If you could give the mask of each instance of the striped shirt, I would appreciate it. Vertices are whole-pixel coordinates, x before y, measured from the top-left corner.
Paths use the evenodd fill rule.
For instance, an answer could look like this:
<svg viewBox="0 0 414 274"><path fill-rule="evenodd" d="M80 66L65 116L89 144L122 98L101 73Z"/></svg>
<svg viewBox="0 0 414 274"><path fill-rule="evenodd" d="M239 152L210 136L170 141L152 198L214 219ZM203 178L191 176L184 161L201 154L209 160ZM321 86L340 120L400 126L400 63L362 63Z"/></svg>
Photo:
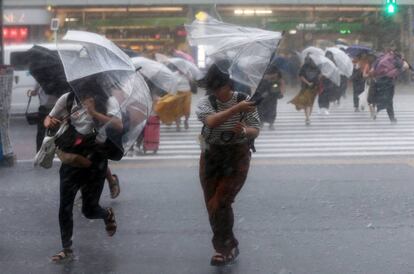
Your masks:
<svg viewBox="0 0 414 274"><path fill-rule="evenodd" d="M244 113L238 113L234 115L221 125L213 129L209 128L206 124L206 118L210 115L226 110L233 106L237 104L237 92L234 92L232 98L226 102L222 102L216 99L217 105L217 112L211 104L209 100L209 96L202 97L197 105L196 114L198 118L205 126L202 135L207 143L212 144L222 145L227 144L238 144L247 143L247 137L233 134L232 131L236 124L241 121L248 127L252 127L259 128L260 124L259 116L256 109L254 112Z"/></svg>

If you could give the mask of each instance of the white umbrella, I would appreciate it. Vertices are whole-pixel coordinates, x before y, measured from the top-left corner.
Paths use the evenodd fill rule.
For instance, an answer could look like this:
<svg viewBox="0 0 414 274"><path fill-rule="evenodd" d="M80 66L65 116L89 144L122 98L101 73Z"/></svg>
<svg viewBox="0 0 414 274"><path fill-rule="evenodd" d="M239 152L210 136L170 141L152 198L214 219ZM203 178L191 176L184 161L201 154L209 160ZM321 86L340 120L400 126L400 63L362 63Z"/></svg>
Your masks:
<svg viewBox="0 0 414 274"><path fill-rule="evenodd" d="M276 50L282 35L280 32L274 32L256 28L244 27L223 22L206 15L204 20L195 20L191 25L185 25L187 32L189 42L191 46L205 46L207 57L217 64L227 62L216 62L222 59L226 59L230 61L230 67L219 68L228 73L233 80L247 85L256 90L270 61ZM257 67L244 61L253 56L260 58L265 66L261 65Z"/></svg>
<svg viewBox="0 0 414 274"><path fill-rule="evenodd" d="M159 88L167 92L175 92L178 83L176 74L163 64L159 62L143 57L133 57L131 59L136 69L139 69L139 72L143 74L150 81Z"/></svg>
<svg viewBox="0 0 414 274"><path fill-rule="evenodd" d="M125 122L122 136L114 134L110 134L110 122L100 128L99 132L111 140L124 151L127 151L130 147L135 142L151 112L152 102L151 96L147 85L144 79L141 75L136 73L135 67L130 59L125 53L109 40L102 36L94 33L79 31L69 31L62 40L81 45L80 50L75 51L66 49L64 44L58 44L58 52L63 64L65 74L67 79L73 90L78 97L83 93L92 91L104 98L113 96L118 102L120 106L120 114Z"/></svg>
<svg viewBox="0 0 414 274"><path fill-rule="evenodd" d="M320 70L322 75L327 78L331 80L335 85L340 86L340 72L333 62L329 59L323 55L315 54L309 54L308 57L312 59L312 60L315 64Z"/></svg>
<svg viewBox="0 0 414 274"><path fill-rule="evenodd" d="M326 49L326 52L331 52L334 58L335 63L338 68L342 74L349 78L352 76L353 70L353 64L351 58L343 51L342 50L335 47L331 47Z"/></svg>
<svg viewBox="0 0 414 274"><path fill-rule="evenodd" d="M319 55L325 56L325 52L321 49L316 47L311 46L309 47L308 47L301 52L300 55L302 61L303 63L305 59L308 54Z"/></svg>
<svg viewBox="0 0 414 274"><path fill-rule="evenodd" d="M193 80L199 80L203 78L203 74L197 66L193 63L187 60L177 57L172 57L170 58L162 54L156 53L155 58L157 61L167 65L170 64L174 65L179 71L188 77Z"/></svg>

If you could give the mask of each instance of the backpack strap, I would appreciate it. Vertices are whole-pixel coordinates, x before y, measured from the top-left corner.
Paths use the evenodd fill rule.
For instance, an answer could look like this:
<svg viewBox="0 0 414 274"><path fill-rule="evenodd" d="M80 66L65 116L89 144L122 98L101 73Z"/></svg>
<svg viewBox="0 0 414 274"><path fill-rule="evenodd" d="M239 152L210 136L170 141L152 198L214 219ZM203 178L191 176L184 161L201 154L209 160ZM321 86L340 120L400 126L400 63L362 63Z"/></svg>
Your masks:
<svg viewBox="0 0 414 274"><path fill-rule="evenodd" d="M75 96L74 92L70 92L67 97L66 104L66 109L69 114L71 113Z"/></svg>

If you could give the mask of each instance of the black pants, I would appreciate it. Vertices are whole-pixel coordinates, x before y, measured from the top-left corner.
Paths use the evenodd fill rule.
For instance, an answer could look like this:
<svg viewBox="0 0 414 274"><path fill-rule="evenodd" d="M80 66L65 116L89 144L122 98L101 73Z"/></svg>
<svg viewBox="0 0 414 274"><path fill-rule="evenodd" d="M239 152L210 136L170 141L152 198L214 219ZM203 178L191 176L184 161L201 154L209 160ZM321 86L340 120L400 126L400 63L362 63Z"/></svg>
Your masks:
<svg viewBox="0 0 414 274"><path fill-rule="evenodd" d="M108 212L98 204L104 185L105 177L107 169L107 159L93 159L93 165L89 168L77 168L63 164L60 169L60 197L59 220L61 235L61 239L63 248L68 248L72 246L73 222L73 207L76 194L81 189L82 197L82 212L87 219L102 219L106 220L108 216Z"/></svg>
<svg viewBox="0 0 414 274"><path fill-rule="evenodd" d="M48 114L50 113L51 109L41 106L40 106L38 110L39 115L39 119L37 125L36 145L36 152L38 152L39 151L46 133L46 129L43 124L44 121Z"/></svg>
<svg viewBox="0 0 414 274"><path fill-rule="evenodd" d="M353 102L354 108L359 108L359 95L365 90L355 90L354 88L353 95Z"/></svg>
<svg viewBox="0 0 414 274"><path fill-rule="evenodd" d="M383 109L386 109L388 115L390 120L393 121L395 120L395 117L393 105L393 99L395 92L395 86L392 78L388 77L384 77L377 79L377 80L375 84L375 95L374 93L375 102L377 107L377 111L379 111Z"/></svg>
<svg viewBox="0 0 414 274"><path fill-rule="evenodd" d="M319 94L318 98L318 102L319 108L324 108L329 109L330 101L330 95L328 90L324 90L321 94Z"/></svg>

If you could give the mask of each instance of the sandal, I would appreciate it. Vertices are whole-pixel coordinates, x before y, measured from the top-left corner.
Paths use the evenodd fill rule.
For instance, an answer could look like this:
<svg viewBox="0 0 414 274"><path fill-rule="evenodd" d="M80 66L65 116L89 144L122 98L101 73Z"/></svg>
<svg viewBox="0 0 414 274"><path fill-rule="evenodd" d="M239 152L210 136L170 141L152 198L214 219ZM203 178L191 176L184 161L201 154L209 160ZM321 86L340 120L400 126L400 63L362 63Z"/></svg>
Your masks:
<svg viewBox="0 0 414 274"><path fill-rule="evenodd" d="M240 252L239 251L238 247L236 247L238 246L234 247L226 257L226 262L227 264L231 264L235 262Z"/></svg>
<svg viewBox="0 0 414 274"><path fill-rule="evenodd" d="M108 208L107 210L108 212L108 216L106 220L105 221L106 229L108 236L112 237L116 232L117 228L117 224L116 222L114 213L112 208Z"/></svg>
<svg viewBox="0 0 414 274"><path fill-rule="evenodd" d="M111 176L113 177L113 181L111 182L109 182L110 193L110 197L113 199L114 199L119 196L120 192L120 187L118 175L114 174Z"/></svg>
<svg viewBox="0 0 414 274"><path fill-rule="evenodd" d="M224 266L226 263L226 259L224 255L220 253L217 252L212 256L210 264L213 266Z"/></svg>
<svg viewBox="0 0 414 274"><path fill-rule="evenodd" d="M51 257L52 262L57 262L55 263L66 261L73 258L73 250L69 248L68 248L63 249L63 250L56 254Z"/></svg>
<svg viewBox="0 0 414 274"><path fill-rule="evenodd" d="M212 257L211 260L210 264L213 266L222 266L230 264L233 264L236 260L239 254L239 250L238 247L234 247L226 256L221 253L216 252Z"/></svg>

